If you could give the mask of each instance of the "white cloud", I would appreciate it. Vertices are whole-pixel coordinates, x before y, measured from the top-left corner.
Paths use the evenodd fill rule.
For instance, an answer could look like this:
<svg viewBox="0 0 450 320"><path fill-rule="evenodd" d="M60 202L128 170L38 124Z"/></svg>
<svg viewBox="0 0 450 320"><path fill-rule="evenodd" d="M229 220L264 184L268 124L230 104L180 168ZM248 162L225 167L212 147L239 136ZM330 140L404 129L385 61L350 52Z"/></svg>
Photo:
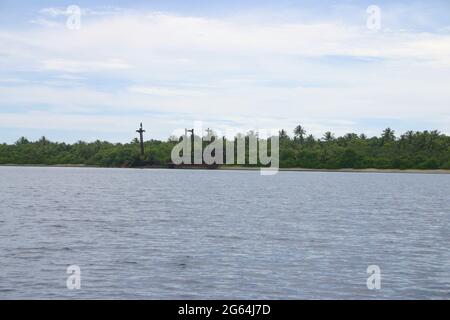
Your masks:
<svg viewBox="0 0 450 320"><path fill-rule="evenodd" d="M200 91L180 89L172 88L156 87L152 87L132 86L134 87L129 87L128 90L129 91L133 93L138 93L157 96L162 96L166 97L175 96L198 96L203 94Z"/></svg>
<svg viewBox="0 0 450 320"><path fill-rule="evenodd" d="M406 58L447 61L447 57L450 53L450 36L426 33L420 34L386 32L372 33L363 26L349 26L342 23L331 22L309 23L249 24L244 21L212 19L180 16L161 13L151 14L132 14L116 16L108 16L83 23L80 31L70 32L65 27L58 30L30 32L21 37L28 44L41 49L46 49L67 54L71 52L82 52L107 53L118 52L139 59L169 56L175 59L182 59L194 55L198 60L203 54L235 55L256 54L261 55L270 54L312 56L333 55L362 56L399 59Z"/></svg>
<svg viewBox="0 0 450 320"><path fill-rule="evenodd" d="M44 8L39 11L42 14L47 15L53 17L59 16L63 15L64 16L68 15L67 9L56 8L52 7L47 7L49 8Z"/></svg>
<svg viewBox="0 0 450 320"><path fill-rule="evenodd" d="M222 121L244 126L293 126L298 122L306 123L310 130L317 135L328 126L337 131L359 130L358 119L381 118L424 120L441 126L440 131L448 130L448 120L450 95L446 86L450 81L450 34L440 34L385 31L374 33L366 29L364 25L348 25L342 22L266 22L256 19L251 22L233 17L218 19L183 16L166 13L126 12L118 10L122 14L98 15L88 21L82 20L81 30L68 30L65 25L25 31L0 31L0 69L9 74L29 72L32 76L47 78L41 81L34 80L35 85L0 86L0 108L46 106L56 117L60 116L70 122L70 112L89 113L100 127L106 125L102 120L117 112L144 113L169 113L171 117L209 121L217 125ZM71 86L61 87L51 85L47 80L56 78L75 81ZM31 119L29 114L24 114L27 124L48 125L50 120L38 123L40 118ZM64 9L47 9L42 12L47 16L62 16ZM79 126L80 120L74 120L73 127Z"/></svg>
<svg viewBox="0 0 450 320"><path fill-rule="evenodd" d="M118 7L108 6L103 6L98 9L84 8L80 8L81 15L104 16L117 14L121 14L132 11L127 9ZM46 7L42 9L38 12L42 14L42 15L51 17L68 16L71 14L67 8Z"/></svg>
<svg viewBox="0 0 450 320"><path fill-rule="evenodd" d="M87 61L77 60L59 59L55 59L47 60L43 61L42 68L46 70L80 73L85 72L97 72L105 70L122 70L131 68L131 65L125 62L120 59L115 59L111 58L105 61Z"/></svg>
<svg viewBox="0 0 450 320"><path fill-rule="evenodd" d="M37 25L48 28L54 28L59 27L59 28L63 27L63 23L59 22L53 20L40 17L37 18L30 21L30 22Z"/></svg>
<svg viewBox="0 0 450 320"><path fill-rule="evenodd" d="M24 80L19 78L13 77L9 77L11 78L0 78L0 83L13 84L17 84L27 82Z"/></svg>

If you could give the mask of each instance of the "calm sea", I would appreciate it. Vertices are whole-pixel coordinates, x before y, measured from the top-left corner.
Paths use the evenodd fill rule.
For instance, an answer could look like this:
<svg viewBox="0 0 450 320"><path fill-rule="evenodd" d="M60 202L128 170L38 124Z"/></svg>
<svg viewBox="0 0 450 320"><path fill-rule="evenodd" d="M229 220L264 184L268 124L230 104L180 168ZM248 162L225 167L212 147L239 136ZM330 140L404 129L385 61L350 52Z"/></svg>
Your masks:
<svg viewBox="0 0 450 320"><path fill-rule="evenodd" d="M214 299L334 299L383 299L388 298L409 299L432 298L450 300L450 175L428 174L283 172L273 176L261 176L254 171L177 170L0 167L0 299L30 298L35 299L61 298ZM81 289L69 290L66 285L68 265L78 265L81 271ZM378 265L381 271L380 290L369 290L366 283L368 265Z"/></svg>

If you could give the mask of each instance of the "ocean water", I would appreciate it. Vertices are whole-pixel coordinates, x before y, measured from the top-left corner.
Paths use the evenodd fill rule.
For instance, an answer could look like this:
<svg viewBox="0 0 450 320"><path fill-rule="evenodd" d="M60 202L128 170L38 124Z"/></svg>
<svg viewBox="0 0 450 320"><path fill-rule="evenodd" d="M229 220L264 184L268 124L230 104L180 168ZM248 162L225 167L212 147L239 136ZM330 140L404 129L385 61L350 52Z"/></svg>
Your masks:
<svg viewBox="0 0 450 320"><path fill-rule="evenodd" d="M286 172L271 176L261 176L255 171L175 170L19 167L0 167L0 299L91 299L390 299L450 299L450 175L428 174ZM66 287L68 265L77 265L81 269L79 290L71 290ZM376 264L380 269L380 289L369 290L367 286L367 267Z"/></svg>

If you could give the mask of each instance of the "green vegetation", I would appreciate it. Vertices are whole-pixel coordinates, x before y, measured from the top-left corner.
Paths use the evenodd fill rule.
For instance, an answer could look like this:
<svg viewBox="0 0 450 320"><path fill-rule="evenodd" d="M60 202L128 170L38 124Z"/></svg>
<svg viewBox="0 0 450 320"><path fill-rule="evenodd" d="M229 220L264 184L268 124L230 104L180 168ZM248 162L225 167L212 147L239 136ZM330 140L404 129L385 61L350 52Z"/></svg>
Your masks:
<svg viewBox="0 0 450 320"><path fill-rule="evenodd" d="M326 132L320 140L308 134L305 129L300 125L295 128L293 138L289 137L285 130L280 131L280 167L285 168L295 167L321 169L353 168L358 169L367 168L390 169L450 169L450 137L437 131L407 132L396 138L395 132L389 128L385 129L380 137L368 137L363 134L359 135L352 133L339 137L330 132ZM39 164L52 165L77 164L110 167L131 167L146 164L165 166L170 163L171 150L177 142L151 140L145 142L145 156L141 159L140 154L139 143L137 139L125 144L97 141L89 143L80 141L74 144L58 143L49 141L44 137L37 141L31 142L22 137L14 145L0 144L0 164Z"/></svg>

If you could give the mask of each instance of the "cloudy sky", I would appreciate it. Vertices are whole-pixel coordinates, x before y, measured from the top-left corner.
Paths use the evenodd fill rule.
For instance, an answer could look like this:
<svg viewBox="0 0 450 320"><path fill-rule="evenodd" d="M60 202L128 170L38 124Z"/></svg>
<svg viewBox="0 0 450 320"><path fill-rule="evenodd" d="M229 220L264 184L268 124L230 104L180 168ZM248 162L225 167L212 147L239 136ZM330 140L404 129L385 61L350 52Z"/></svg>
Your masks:
<svg viewBox="0 0 450 320"><path fill-rule="evenodd" d="M0 142L13 142L22 136L35 140L43 135L54 141L103 140L126 142L132 139L139 122L143 121L149 138L167 139L176 129L193 126L194 121L202 121L205 126L224 129L229 128L247 129L284 128L290 132L298 124L305 126L308 132L320 137L327 129L339 134L353 132L377 135L388 125L397 131L435 129L450 134L450 1L263 1L259 0L225 1L168 0L160 1L36 1L0 0ZM369 23L372 15L366 11L369 5L377 5L381 11L380 29ZM74 28L74 17L66 10L70 4L81 8L80 28Z"/></svg>

